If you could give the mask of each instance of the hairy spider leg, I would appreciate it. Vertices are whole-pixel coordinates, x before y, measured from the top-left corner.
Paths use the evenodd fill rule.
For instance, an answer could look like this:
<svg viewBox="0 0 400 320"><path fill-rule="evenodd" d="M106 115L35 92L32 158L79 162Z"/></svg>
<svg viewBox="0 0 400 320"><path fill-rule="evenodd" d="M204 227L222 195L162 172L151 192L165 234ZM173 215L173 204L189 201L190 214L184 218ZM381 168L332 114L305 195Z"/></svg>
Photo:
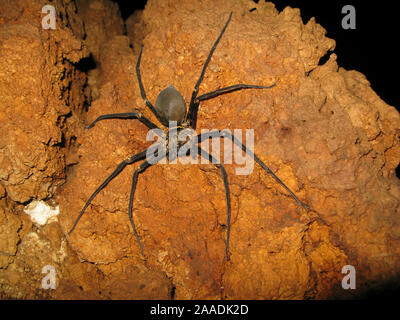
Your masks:
<svg viewBox="0 0 400 320"><path fill-rule="evenodd" d="M212 91L208 93L203 94L197 98L199 87L204 77L205 72L208 65L215 50L227 27L230 21L232 16L232 12L231 12L228 19L219 36L212 47L206 60L199 78L196 83L193 91L189 106L189 110L185 121L189 121L191 127L195 129L196 128L197 116L200 101L210 99L223 94L244 89L269 89L275 86L275 83L269 86L252 85L244 84L239 84L226 87Z"/></svg>
<svg viewBox="0 0 400 320"><path fill-rule="evenodd" d="M189 110L187 115L186 120L190 121L190 126L195 129L197 117L198 108L199 104L198 102L196 103L195 101L198 93L199 87L202 81L207 67L210 61L214 51L216 48L226 29L230 21L232 16L232 12L231 12L228 19L221 32L219 36L213 45L206 60L202 70L200 76L197 81L193 90L189 106Z"/></svg>
<svg viewBox="0 0 400 320"><path fill-rule="evenodd" d="M225 249L226 259L228 261L230 260L229 251L230 229L231 211L230 196L228 178L226 171L222 164L218 163L218 161L208 153L204 150L202 148L198 147L198 153L205 158L212 162L215 166L219 168L221 172L224 184L225 190L225 194L227 206L227 230L226 245Z"/></svg>
<svg viewBox="0 0 400 320"><path fill-rule="evenodd" d="M228 178L226 171L223 165L219 163L214 157L199 146L198 147L198 153L205 158L212 162L216 167L220 169L222 176L225 190L225 194L227 207L227 231L226 246L225 250L227 262L230 260L229 251L230 229L231 211L230 196ZM171 157L170 161L174 161L177 156L176 154ZM169 152L167 151L163 158L169 156ZM145 171L144 170L151 165L149 164L141 171ZM133 197L133 193L131 191L131 197ZM188 153L191 151L189 150L186 152ZM132 183L132 187L135 188L133 184ZM139 170L140 168L136 169ZM136 186L136 181L135 184ZM134 193L134 188L133 191Z"/></svg>
<svg viewBox="0 0 400 320"><path fill-rule="evenodd" d="M88 126L85 127L85 129L89 129L93 127L98 121L106 120L107 119L137 119L144 124L150 129L154 129L156 128L160 128L151 121L145 117L140 113L136 112L129 112L127 113L121 113L109 114L101 115Z"/></svg>
<svg viewBox="0 0 400 320"><path fill-rule="evenodd" d="M259 159L256 155L243 144L233 135L227 131L222 131L222 136L230 138L235 144L242 148L243 152L244 151L256 160L256 162L282 186L285 190L289 192L291 196L295 199L298 204L308 210L310 210L310 206L299 199L298 198L283 182L271 169L266 166L264 162Z"/></svg>
<svg viewBox="0 0 400 320"><path fill-rule="evenodd" d="M225 252L227 261L230 261L229 252L230 226L231 213L230 196L228 180L227 174L225 169L222 164L218 163L217 164L217 160L199 146L198 151L200 155L209 160L219 168L221 172L224 184L227 207L227 235ZM144 161L135 171L133 175L130 195L129 206L129 219L131 223L134 234L136 238L141 251L142 256L144 256L144 250L139 237L132 217L133 207L133 203L134 195L136 188L139 174L143 172L148 168L153 165L146 161ZM168 157L169 153L167 151L163 158ZM175 159L176 155L173 155L171 160ZM158 161L162 160L160 158Z"/></svg>
<svg viewBox="0 0 400 320"><path fill-rule="evenodd" d="M132 179L131 192L130 190L129 208L128 210L129 214L129 218L135 236L141 251L141 255L144 256L144 254L143 245L142 245L135 226L132 215L133 209L133 203L134 195L136 188L138 178L139 174L145 171L146 169L155 164L159 161L166 157L168 157L168 152L166 152L163 157L161 157L154 163L150 163L146 160L136 169L133 175Z"/></svg>
<svg viewBox="0 0 400 320"><path fill-rule="evenodd" d="M214 98L214 97L227 93L244 89L269 89L275 86L275 82L273 85L267 86L252 85L244 84L239 84L226 87L207 93L201 95L195 99L195 102L198 103L205 100Z"/></svg>
<svg viewBox="0 0 400 320"><path fill-rule="evenodd" d="M310 211L310 206L299 199L285 184L271 169L267 167L263 161L259 159L256 155L243 144L233 135L227 131L218 132L220 131L213 131L197 135L196 137L200 143L203 139L207 139L217 137L225 137L229 138L245 152L249 155L254 158L256 162L282 186L294 199L301 206Z"/></svg>
<svg viewBox="0 0 400 320"><path fill-rule="evenodd" d="M94 192L87 201L80 213L75 221L75 222L71 229L68 233L70 235L73 231L77 225L80 219L83 215L86 209L97 194L114 178L129 164L131 164L140 160L143 160L146 156L147 149L134 155L126 159L120 163L117 167L104 181Z"/></svg>
<svg viewBox="0 0 400 320"><path fill-rule="evenodd" d="M140 68L141 58L143 50L143 45L140 50L137 62L136 69L137 77L141 95L146 105L153 113L160 122L163 123L162 119L161 119L152 103L147 99L145 91L143 85L140 72Z"/></svg>
<svg viewBox="0 0 400 320"><path fill-rule="evenodd" d="M135 236L141 251L141 255L144 256L143 247L142 245L135 226L132 216L133 204L133 200L139 174L143 172L149 167L153 165L148 162L144 161L134 172L132 179L132 184L130 193L129 206L129 218Z"/></svg>

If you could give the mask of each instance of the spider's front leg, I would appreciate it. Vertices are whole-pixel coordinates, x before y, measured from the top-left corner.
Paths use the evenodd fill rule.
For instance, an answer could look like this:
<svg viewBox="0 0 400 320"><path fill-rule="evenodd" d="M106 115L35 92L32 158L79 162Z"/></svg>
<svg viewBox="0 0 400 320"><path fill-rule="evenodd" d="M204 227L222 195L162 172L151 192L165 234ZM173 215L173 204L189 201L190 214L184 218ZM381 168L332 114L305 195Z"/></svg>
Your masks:
<svg viewBox="0 0 400 320"><path fill-rule="evenodd" d="M207 58L200 75L196 83L193 91L192 94L189 106L189 109L185 120L190 123L190 126L195 129L196 125L197 115L199 103L198 101L196 102L197 95L198 93L199 87L204 77L205 72L208 65L215 50L225 31L230 21L232 16L232 12L231 12L228 19L220 33L220 34L215 42L212 47Z"/></svg>
<svg viewBox="0 0 400 320"><path fill-rule="evenodd" d="M226 245L225 249L226 259L228 262L230 259L229 249L230 233L231 210L230 195L228 177L225 169L223 165L218 162L214 157L204 150L199 146L198 147L198 152L201 156L210 161L217 167L220 169L222 176L224 184L227 207L227 230Z"/></svg>
<svg viewBox="0 0 400 320"><path fill-rule="evenodd" d="M226 87L209 92L201 95L197 98L199 87L204 77L205 72L208 65L214 52L224 33L230 21L232 16L232 11L225 25L221 31L219 36L213 45L205 62L199 78L198 79L193 90L189 106L189 109L185 120L192 128L196 129L197 115L200 102L205 100L210 99L223 94L244 89L269 89L275 86L275 83L269 86L265 86L245 84L238 84Z"/></svg>

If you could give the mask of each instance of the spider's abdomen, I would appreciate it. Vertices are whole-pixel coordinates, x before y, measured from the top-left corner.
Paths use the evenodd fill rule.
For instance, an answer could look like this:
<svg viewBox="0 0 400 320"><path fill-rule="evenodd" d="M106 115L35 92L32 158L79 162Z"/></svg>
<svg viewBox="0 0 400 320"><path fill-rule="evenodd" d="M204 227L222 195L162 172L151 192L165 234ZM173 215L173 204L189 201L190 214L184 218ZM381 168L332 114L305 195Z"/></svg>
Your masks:
<svg viewBox="0 0 400 320"><path fill-rule="evenodd" d="M170 121L176 121L179 125L184 121L186 113L186 106L185 101L181 94L171 85L170 86L161 91L156 99L156 103L155 108L159 116L162 123L167 127Z"/></svg>

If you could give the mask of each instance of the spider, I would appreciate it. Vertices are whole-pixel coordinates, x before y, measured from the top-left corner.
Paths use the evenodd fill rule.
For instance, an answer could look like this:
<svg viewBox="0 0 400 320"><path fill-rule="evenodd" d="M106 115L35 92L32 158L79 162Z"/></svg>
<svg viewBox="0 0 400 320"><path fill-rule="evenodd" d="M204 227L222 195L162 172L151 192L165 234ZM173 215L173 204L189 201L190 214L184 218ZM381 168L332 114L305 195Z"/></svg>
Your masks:
<svg viewBox="0 0 400 320"><path fill-rule="evenodd" d="M157 97L155 106L147 99L141 77L140 68L140 64L143 51L143 46L141 47L136 66L136 71L140 92L145 104L152 112L162 125L168 129L166 135L168 144L168 135L171 129L169 125L172 120L178 125L174 128L179 131L189 127L195 130L198 110L200 102L206 100L211 99L223 94L244 89L269 89L275 86L275 83L269 86L265 86L242 84L233 85L212 91L198 96L199 87L203 79L207 67L215 50L223 35L232 17L232 12L231 12L217 39L212 46L193 91L190 101L188 111L183 96L172 86L170 86L160 92ZM97 194L129 164L144 160L137 168L134 172L132 180L129 203L129 218L131 225L142 255L144 257L143 246L138 235L132 216L132 212L133 200L139 174L154 164L146 160L147 149L122 161L117 167L94 192L88 199L67 235L72 233L86 209ZM299 205L309 210L309 206L298 199L296 195L250 150L228 131L211 131L213 132L203 133L196 136L196 141L200 142L205 139L216 138L226 138L230 139L251 157L287 191ZM199 155L210 160L221 172L225 190L227 213L226 236L225 251L226 261L230 260L229 248L231 212L229 186L227 174L224 166L220 163L211 155L203 149L199 147L197 150ZM109 119L137 119L150 129L160 129L158 126L139 112L129 112L125 113L120 113L101 115L88 126L84 127L89 130L99 121ZM163 157L169 156L169 152L167 150Z"/></svg>

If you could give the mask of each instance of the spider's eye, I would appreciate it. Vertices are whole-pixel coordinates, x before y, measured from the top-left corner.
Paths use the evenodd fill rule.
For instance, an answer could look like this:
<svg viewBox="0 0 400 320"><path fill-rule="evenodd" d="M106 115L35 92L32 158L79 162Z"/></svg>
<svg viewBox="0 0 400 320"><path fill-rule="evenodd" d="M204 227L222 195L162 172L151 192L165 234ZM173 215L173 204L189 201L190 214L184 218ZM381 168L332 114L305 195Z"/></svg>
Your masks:
<svg viewBox="0 0 400 320"><path fill-rule="evenodd" d="M161 91L156 99L156 103L155 108L161 120L164 125L168 126L169 121L176 121L179 125L184 121L186 113L186 106L185 101L181 94L171 85L170 86Z"/></svg>

